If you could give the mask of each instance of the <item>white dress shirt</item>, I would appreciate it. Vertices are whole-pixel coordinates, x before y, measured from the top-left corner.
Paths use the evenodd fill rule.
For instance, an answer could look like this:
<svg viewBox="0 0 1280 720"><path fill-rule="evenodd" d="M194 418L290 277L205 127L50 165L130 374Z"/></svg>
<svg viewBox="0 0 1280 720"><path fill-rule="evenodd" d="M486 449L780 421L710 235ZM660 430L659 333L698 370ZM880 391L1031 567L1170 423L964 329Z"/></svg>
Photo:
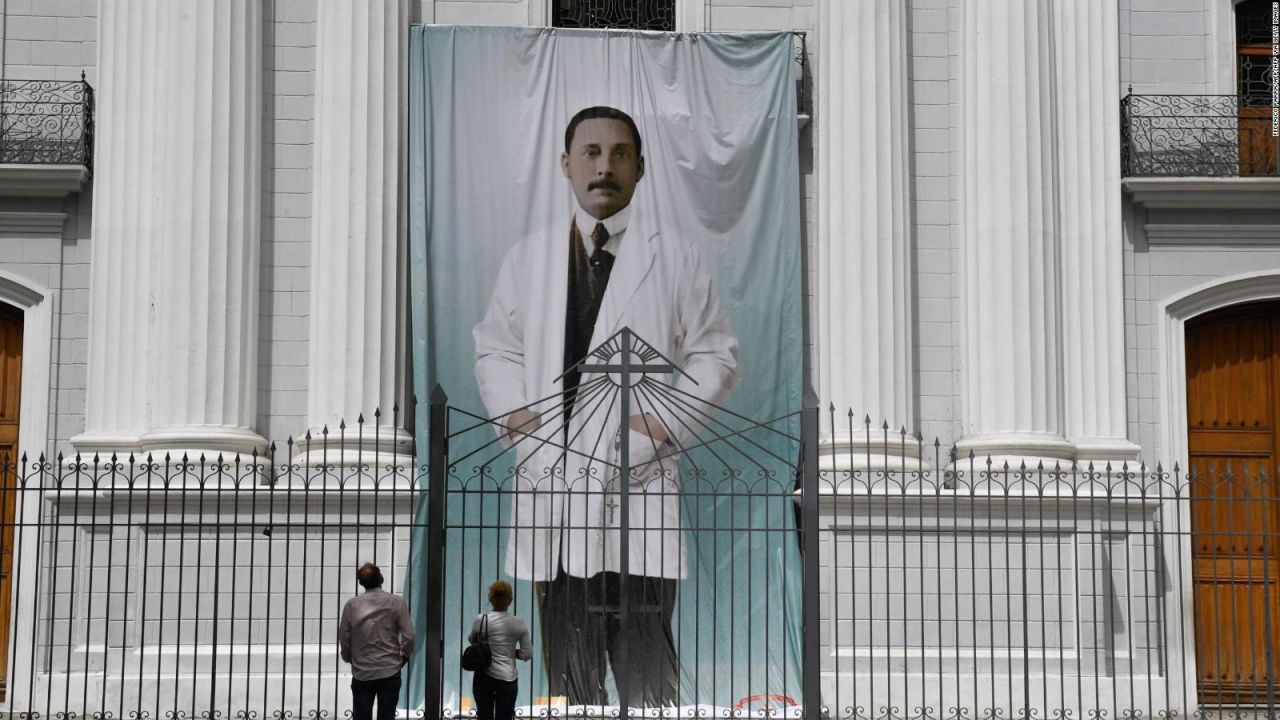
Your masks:
<svg viewBox="0 0 1280 720"><path fill-rule="evenodd" d="M390 677L397 674L414 648L415 631L405 601L400 596L386 592L378 587L367 590L346 603L342 611L339 629L339 640L342 659L352 665L352 675L355 680L368 681Z"/></svg>
<svg viewBox="0 0 1280 720"><path fill-rule="evenodd" d="M597 223L603 223L610 236L602 248L616 257L623 237L630 221L631 209L629 205L601 221L593 217L585 210L579 207L575 213L574 221L578 229L588 258L594 251L594 247L591 237Z"/></svg>

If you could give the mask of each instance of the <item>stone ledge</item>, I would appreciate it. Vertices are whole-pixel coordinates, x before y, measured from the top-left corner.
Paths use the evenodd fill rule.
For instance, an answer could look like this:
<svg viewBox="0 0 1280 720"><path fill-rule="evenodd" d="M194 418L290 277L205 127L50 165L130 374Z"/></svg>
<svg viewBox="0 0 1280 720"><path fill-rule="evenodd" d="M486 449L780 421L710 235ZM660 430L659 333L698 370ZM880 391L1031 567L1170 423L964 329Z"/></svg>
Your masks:
<svg viewBox="0 0 1280 720"><path fill-rule="evenodd" d="M90 175L88 168L82 165L0 164L0 196L21 197L64 197L70 194L80 192L89 179Z"/></svg>
<svg viewBox="0 0 1280 720"><path fill-rule="evenodd" d="M1134 203L1150 208L1198 209L1262 209L1280 207L1280 177L1237 177L1215 178L1189 177L1129 177L1123 179L1122 184L1126 193L1130 195Z"/></svg>

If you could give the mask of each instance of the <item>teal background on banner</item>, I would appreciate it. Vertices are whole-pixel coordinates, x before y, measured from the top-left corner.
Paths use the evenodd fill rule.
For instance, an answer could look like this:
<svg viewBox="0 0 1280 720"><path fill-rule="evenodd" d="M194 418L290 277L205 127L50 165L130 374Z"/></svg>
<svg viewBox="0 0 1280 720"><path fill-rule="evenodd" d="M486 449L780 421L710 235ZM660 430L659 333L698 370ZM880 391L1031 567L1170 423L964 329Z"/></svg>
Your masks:
<svg viewBox="0 0 1280 720"><path fill-rule="evenodd" d="M412 348L419 461L426 464L428 396L438 382L454 407L485 416L474 374L473 327L484 315L503 256L514 242L539 228L565 227L576 204L559 164L565 126L575 111L590 105L611 105L631 113L640 129L647 167L631 206L693 236L739 339L740 382L726 404L730 411L758 421L785 418L755 437L760 455L742 463L751 474L768 476L777 487L791 488L793 468L777 458L797 458L803 358L800 182L797 139L795 50L790 33L688 34L495 27L417 26L411 30L409 160ZM749 694L770 693L800 697L800 564L792 502L785 492L763 500L746 496L748 481L719 483L722 495L685 502L686 527L728 527L754 523L775 533L688 532L689 577L681 583L673 627L682 667L682 702L729 706ZM456 667L472 618L485 607L485 585L502 575L505 533L479 529L449 540L445 589L445 703L455 709L472 681ZM407 592L421 629L424 607L424 533L414 538ZM507 506L471 500L469 507L451 503L448 513L494 527L506 522ZM519 665L522 705L547 692L540 661ZM528 620L540 647L532 584L519 582L512 611ZM419 651L406 677L409 706L422 704L424 670ZM450 456L461 457L494 437L477 433L455 439Z"/></svg>

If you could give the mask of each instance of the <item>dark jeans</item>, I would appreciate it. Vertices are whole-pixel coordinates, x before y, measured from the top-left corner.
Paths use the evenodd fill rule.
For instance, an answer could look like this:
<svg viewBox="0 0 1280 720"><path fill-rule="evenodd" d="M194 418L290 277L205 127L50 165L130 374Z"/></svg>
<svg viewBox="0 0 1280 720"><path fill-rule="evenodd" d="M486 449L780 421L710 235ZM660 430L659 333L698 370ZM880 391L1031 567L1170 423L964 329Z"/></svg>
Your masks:
<svg viewBox="0 0 1280 720"><path fill-rule="evenodd" d="M474 672L473 683L473 695L475 699L477 712L476 720L510 720L514 718L518 687L518 680L505 681L494 678L483 671Z"/></svg>
<svg viewBox="0 0 1280 720"><path fill-rule="evenodd" d="M376 680L364 681L353 679L351 685L353 700L352 720L372 720L373 705L376 697L378 709L378 720L395 720L397 703L401 687L401 675L399 671L394 675Z"/></svg>
<svg viewBox="0 0 1280 720"><path fill-rule="evenodd" d="M677 587L676 580L633 575L628 578L628 617L624 626L621 616L620 574L606 571L585 579L570 576L561 571L553 581L535 584L540 613L542 651L551 696L566 696L569 704L609 705L605 684L607 658L617 682L622 636L627 638L627 688L620 704L632 707L665 707L677 705L679 668L671 626Z"/></svg>

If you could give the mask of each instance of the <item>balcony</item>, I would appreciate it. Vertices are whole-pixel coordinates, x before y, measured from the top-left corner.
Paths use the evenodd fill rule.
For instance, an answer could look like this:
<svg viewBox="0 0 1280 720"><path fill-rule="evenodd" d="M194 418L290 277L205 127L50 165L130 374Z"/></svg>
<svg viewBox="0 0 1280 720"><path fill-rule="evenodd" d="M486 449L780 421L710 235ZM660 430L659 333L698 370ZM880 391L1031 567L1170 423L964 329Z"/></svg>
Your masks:
<svg viewBox="0 0 1280 720"><path fill-rule="evenodd" d="M1130 95L1121 100L1122 134L1122 169L1124 177L1278 177L1277 155L1280 139L1271 133L1271 109L1269 103L1255 103L1252 99L1229 95Z"/></svg>
<svg viewBox="0 0 1280 720"><path fill-rule="evenodd" d="M1228 95L1128 95L1121 100L1121 165L1124 187L1135 203L1149 209L1257 211L1280 206L1280 172L1277 162L1280 139L1272 135L1270 98ZM1268 241L1278 235L1273 227L1265 231ZM1237 234L1234 228L1222 228L1228 237ZM1255 235L1257 228L1247 227Z"/></svg>
<svg viewBox="0 0 1280 720"><path fill-rule="evenodd" d="M0 194L12 196L59 196L79 191L91 173L94 129L94 92L82 76L81 81L23 81L7 80L0 83Z"/></svg>

